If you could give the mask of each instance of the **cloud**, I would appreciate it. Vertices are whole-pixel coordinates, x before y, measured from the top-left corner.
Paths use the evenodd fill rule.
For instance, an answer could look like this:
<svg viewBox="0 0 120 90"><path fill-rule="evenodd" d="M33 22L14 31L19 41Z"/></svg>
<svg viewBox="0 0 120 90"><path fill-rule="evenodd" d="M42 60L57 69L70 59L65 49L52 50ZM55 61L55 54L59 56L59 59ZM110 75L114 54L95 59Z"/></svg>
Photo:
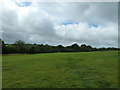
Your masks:
<svg viewBox="0 0 120 90"><path fill-rule="evenodd" d="M96 27L92 26L88 26L90 25L86 23L80 23L78 24L73 24L58 26L56 26L56 30L58 35L60 35L60 36L68 41L73 42L78 42L79 44L86 43L94 46L95 45L100 46L98 47L107 46L113 46L111 45L116 46L117 44L117 36L118 32L116 27L118 27L113 25L114 24L110 25L105 26L107 27L100 26Z"/></svg>
<svg viewBox="0 0 120 90"><path fill-rule="evenodd" d="M33 43L47 44L54 45L62 44L63 45L69 45L75 42L81 44L83 43L92 45L98 47L106 46L105 47L113 46L117 47L118 42L117 39L118 38L117 33L118 35L117 23L118 17L117 19L118 14L117 12L118 6L117 8L117 3L113 2L109 3L108 2L102 3L98 2L100 3L94 2L96 3L71 2L63 3L65 2L45 2L47 3L41 2L32 2L29 6L25 7L22 7L10 0L6 3L3 2L2 23L2 28L3 40L8 43L12 43L16 41L17 40L22 40L26 42Z"/></svg>

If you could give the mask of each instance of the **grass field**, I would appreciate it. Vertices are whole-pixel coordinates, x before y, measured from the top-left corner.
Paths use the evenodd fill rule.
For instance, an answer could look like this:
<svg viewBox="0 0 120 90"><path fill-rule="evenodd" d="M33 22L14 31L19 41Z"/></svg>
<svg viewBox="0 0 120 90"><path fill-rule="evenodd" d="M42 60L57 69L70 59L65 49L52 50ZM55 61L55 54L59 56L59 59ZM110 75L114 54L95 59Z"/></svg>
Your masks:
<svg viewBox="0 0 120 90"><path fill-rule="evenodd" d="M118 52L116 51L112 51L108 52L89 52L69 53L51 53L41 54L21 55L3 55L3 88L117 88L118 86Z"/></svg>

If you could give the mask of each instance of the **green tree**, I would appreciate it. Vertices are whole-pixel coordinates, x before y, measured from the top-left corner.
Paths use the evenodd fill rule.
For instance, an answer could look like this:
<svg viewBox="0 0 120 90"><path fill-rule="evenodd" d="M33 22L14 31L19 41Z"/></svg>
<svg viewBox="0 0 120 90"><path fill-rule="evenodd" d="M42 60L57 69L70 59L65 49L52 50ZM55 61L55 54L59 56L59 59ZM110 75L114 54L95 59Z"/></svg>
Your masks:
<svg viewBox="0 0 120 90"><path fill-rule="evenodd" d="M0 53L5 54L7 54L6 46L3 40L0 39Z"/></svg>
<svg viewBox="0 0 120 90"><path fill-rule="evenodd" d="M80 48L78 44L76 43L74 44L70 47L74 50L72 51L79 52L80 50Z"/></svg>
<svg viewBox="0 0 120 90"><path fill-rule="evenodd" d="M19 52L17 53L26 53L25 42L20 40L16 41L14 44L19 50L18 49Z"/></svg>

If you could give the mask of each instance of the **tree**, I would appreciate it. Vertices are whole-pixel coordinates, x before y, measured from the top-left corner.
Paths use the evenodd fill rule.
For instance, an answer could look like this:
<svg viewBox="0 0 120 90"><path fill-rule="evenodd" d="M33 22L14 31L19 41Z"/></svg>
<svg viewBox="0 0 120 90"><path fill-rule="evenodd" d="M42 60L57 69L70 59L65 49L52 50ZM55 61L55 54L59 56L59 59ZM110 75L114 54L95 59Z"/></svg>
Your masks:
<svg viewBox="0 0 120 90"><path fill-rule="evenodd" d="M87 51L92 51L92 46L88 45L87 47Z"/></svg>
<svg viewBox="0 0 120 90"><path fill-rule="evenodd" d="M0 53L5 54L7 54L6 46L3 40L0 39Z"/></svg>
<svg viewBox="0 0 120 90"><path fill-rule="evenodd" d="M80 51L80 48L78 44L76 43L71 46L73 50L73 51L78 52Z"/></svg>
<svg viewBox="0 0 120 90"><path fill-rule="evenodd" d="M20 45L24 45L26 43L24 41L20 40L17 41L13 44Z"/></svg>
<svg viewBox="0 0 120 90"><path fill-rule="evenodd" d="M58 52L65 52L66 50L64 49L66 48L61 45L59 45L57 46Z"/></svg>
<svg viewBox="0 0 120 90"><path fill-rule="evenodd" d="M70 46L68 46L66 47L69 52L79 52L80 50L80 48L78 44L76 43Z"/></svg>
<svg viewBox="0 0 120 90"><path fill-rule="evenodd" d="M6 47L8 55L10 53L19 53L20 51L19 47L17 47L13 44L7 44Z"/></svg>
<svg viewBox="0 0 120 90"><path fill-rule="evenodd" d="M84 44L82 44L80 48L80 51L85 52L83 51L88 51L87 48L88 47Z"/></svg>
<svg viewBox="0 0 120 90"><path fill-rule="evenodd" d="M18 46L19 51L18 49L19 52L17 53L26 53L25 42L24 42L20 40L16 41L14 44L17 48Z"/></svg>
<svg viewBox="0 0 120 90"><path fill-rule="evenodd" d="M5 44L3 40L0 39L0 48L2 52L0 52L4 54L15 53L25 53L30 54L41 53L45 53L60 52L81 52L96 51L101 51L116 50L120 50L120 48L116 48L112 47L104 48L105 47L101 48L93 48L92 46L83 44L80 46L76 43L71 45L72 46L67 46L65 47L61 45L55 46L51 46L47 44L46 45L40 44L27 44L24 42L20 40L17 41L13 44Z"/></svg>
<svg viewBox="0 0 120 90"><path fill-rule="evenodd" d="M30 51L28 51L32 54L40 53L40 50L39 45L35 44L33 44L32 46L31 44Z"/></svg>

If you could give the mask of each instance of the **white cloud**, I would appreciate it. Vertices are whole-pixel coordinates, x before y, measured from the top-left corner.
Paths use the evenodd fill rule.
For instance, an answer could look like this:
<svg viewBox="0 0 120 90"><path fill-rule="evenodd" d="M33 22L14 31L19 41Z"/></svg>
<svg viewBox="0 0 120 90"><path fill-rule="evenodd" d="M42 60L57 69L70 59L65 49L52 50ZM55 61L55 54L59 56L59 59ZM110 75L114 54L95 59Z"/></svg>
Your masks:
<svg viewBox="0 0 120 90"><path fill-rule="evenodd" d="M97 27L89 26L89 24L85 23L80 23L78 24L73 24L58 26L56 26L56 30L57 34L61 36L63 38L67 40L69 40L80 43L80 44L84 43L89 44L95 46L95 45L103 47L101 46L117 46L117 36L118 38L117 34L118 36L117 26L113 25L115 24L109 25L108 25L105 27L99 26Z"/></svg>
<svg viewBox="0 0 120 90"><path fill-rule="evenodd" d="M117 3L85 3L79 2L75 3L66 3L60 2L52 3L54 2L46 3L41 3L33 2L30 6L24 7L20 7L14 2L10 0L8 0L8 2L7 3L3 2L3 15L2 22L3 28L2 26L3 32L3 39L7 42L11 43L15 41L20 39L31 43L41 43L46 44L44 43L55 45L61 44L66 45L72 44L72 43L76 42L80 44L84 43L99 47L102 46L117 46L118 41L117 40L118 29L117 28L117 19L118 13L117 9L118 9ZM99 26L97 27L93 27L89 25L95 24ZM64 25L65 22L72 23L74 24L72 24Z"/></svg>

